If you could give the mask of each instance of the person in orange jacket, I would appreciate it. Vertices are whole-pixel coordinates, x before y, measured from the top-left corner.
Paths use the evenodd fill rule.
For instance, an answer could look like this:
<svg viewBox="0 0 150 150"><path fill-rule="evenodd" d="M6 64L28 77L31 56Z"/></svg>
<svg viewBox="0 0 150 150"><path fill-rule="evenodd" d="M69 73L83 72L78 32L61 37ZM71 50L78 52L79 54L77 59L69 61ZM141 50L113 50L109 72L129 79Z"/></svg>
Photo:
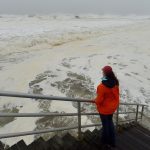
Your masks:
<svg viewBox="0 0 150 150"><path fill-rule="evenodd" d="M110 66L104 66L106 67L102 68L103 74L102 82L98 85L97 90L97 97L93 101L96 105L98 112L99 112L102 124L102 135L101 140L102 144L106 146L107 147L116 147L115 132L115 130L113 120L113 115L114 113L117 109L119 105L119 82L112 69Z"/></svg>

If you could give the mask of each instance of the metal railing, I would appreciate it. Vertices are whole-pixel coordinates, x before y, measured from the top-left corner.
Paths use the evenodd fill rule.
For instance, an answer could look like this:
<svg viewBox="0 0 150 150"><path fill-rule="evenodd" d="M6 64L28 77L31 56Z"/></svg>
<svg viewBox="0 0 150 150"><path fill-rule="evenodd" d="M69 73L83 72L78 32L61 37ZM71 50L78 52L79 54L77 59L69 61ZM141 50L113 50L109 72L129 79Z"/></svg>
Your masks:
<svg viewBox="0 0 150 150"><path fill-rule="evenodd" d="M33 94L17 93L13 92L0 92L0 96L5 97L13 97L24 98L28 98L44 100L50 100L61 101L76 102L77 104L77 113L59 113L61 114L55 113L0 113L0 117L34 117L59 116L77 116L78 118L78 125L69 127L64 127L47 129L43 130L35 131L31 131L14 133L0 134L0 139L5 138L9 138L14 137L31 135L45 133L59 131L70 130L74 129L78 129L78 138L81 139L82 135L81 129L84 128L96 126L101 126L101 124L100 123L96 124L82 125L81 122L81 116L86 115L99 115L99 113L81 113L81 103L85 102L88 103L92 103L92 101L90 100L81 99L77 99L62 97L47 96L43 95ZM131 112L120 112L118 107L116 114L116 127L117 127L120 121L119 120L119 114L126 114L135 113L136 115L135 119L126 120L125 122L133 121L133 120L137 122L138 120L138 119L142 119L145 106L148 106L143 104L129 103L120 103L120 105L130 106L128 105L136 106L136 113L135 111ZM138 118L139 114L140 113L141 113L141 116L142 117ZM141 106L141 112L139 109Z"/></svg>

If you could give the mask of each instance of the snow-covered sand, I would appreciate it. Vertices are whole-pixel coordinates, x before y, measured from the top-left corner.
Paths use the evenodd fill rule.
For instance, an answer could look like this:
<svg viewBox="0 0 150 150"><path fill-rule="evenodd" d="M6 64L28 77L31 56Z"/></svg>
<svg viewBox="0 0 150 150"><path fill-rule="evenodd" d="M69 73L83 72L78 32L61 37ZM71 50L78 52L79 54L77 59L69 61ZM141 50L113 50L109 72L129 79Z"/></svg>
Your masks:
<svg viewBox="0 0 150 150"><path fill-rule="evenodd" d="M101 79L101 68L105 65L111 65L118 76L120 81L121 93L121 101L126 102L138 102L150 105L150 75L150 47L149 43L150 35L150 20L146 17L105 17L99 16L95 18L93 17L84 17L80 19L74 18L71 16L53 18L49 16L35 16L31 17L23 16L3 16L0 20L0 91L10 91L38 93L58 96L62 96L88 98L94 98L95 89ZM52 101L43 103L40 101L16 98L8 98L0 97L0 107L2 111L7 108L14 112L10 109L14 108L20 112L38 112L42 111L59 112L76 112L76 108L72 103L66 102L65 103ZM15 118L15 120L10 121L0 128L0 133L6 133L27 131L34 130L37 126L36 122L39 118ZM23 138L29 144L34 138L34 136L28 136L26 137L20 137L12 139L4 139L3 141L10 145ZM83 124L92 123L91 119L83 116ZM93 107L84 105L83 108L87 111L92 111ZM81 86L81 91L76 90L78 89L73 86Z"/></svg>

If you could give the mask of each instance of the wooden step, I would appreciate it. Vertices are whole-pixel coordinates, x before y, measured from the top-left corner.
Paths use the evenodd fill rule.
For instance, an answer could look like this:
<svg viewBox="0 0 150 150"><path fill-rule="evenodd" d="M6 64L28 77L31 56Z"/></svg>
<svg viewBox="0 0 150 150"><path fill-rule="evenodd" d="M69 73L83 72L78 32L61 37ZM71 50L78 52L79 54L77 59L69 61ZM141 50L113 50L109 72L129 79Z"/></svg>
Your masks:
<svg viewBox="0 0 150 150"><path fill-rule="evenodd" d="M23 140L20 141L9 148L6 150L86 150L101 150L102 146L101 139L101 134L102 130L98 130L96 129L91 132L90 130L85 131L82 135L83 135L82 140L79 141L79 140L70 134L68 133L66 134L62 137L56 135L48 140L48 141L43 140L43 138L40 138L34 141L30 144L27 146ZM139 125L131 124L127 124L123 126L121 132L118 132L116 138L118 150L150 150L150 131L144 128ZM4 150L3 142L2 144L0 141L0 150Z"/></svg>

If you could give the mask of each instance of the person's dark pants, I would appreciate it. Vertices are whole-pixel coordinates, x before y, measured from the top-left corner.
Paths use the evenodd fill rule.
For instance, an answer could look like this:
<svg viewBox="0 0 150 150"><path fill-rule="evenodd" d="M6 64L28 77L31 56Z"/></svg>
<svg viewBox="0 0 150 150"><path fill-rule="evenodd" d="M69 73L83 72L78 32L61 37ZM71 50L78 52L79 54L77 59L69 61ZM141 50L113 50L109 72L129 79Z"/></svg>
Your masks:
<svg viewBox="0 0 150 150"><path fill-rule="evenodd" d="M113 114L109 115L100 114L100 116L102 124L102 135L101 140L103 144L107 144L112 146L114 147L116 146L115 135L115 129L114 124L112 118L113 120Z"/></svg>

